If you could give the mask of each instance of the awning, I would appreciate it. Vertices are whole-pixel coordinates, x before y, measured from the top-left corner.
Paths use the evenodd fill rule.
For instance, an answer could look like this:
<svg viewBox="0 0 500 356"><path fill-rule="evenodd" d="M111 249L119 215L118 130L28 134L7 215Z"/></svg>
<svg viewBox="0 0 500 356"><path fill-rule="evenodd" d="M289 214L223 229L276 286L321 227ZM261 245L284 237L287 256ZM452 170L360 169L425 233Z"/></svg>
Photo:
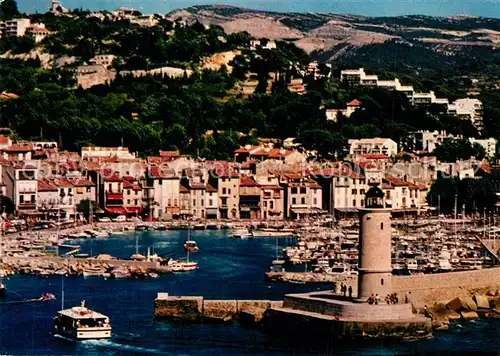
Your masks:
<svg viewBox="0 0 500 356"><path fill-rule="evenodd" d="M44 215L44 213L36 210L19 210L19 215Z"/></svg>
<svg viewBox="0 0 500 356"><path fill-rule="evenodd" d="M315 214L322 213L325 211L318 208L293 208L290 210L294 213L299 214Z"/></svg>
<svg viewBox="0 0 500 356"><path fill-rule="evenodd" d="M126 208L127 212L127 213L132 214L141 214L143 212L143 208L141 207L128 207Z"/></svg>
<svg viewBox="0 0 500 356"><path fill-rule="evenodd" d="M107 212L111 214L124 215L128 212L127 211L124 207L120 206L116 206L110 207L109 206L105 208Z"/></svg>
<svg viewBox="0 0 500 356"><path fill-rule="evenodd" d="M123 194L119 193L108 193L107 195L107 199L110 200L122 200L123 198Z"/></svg>

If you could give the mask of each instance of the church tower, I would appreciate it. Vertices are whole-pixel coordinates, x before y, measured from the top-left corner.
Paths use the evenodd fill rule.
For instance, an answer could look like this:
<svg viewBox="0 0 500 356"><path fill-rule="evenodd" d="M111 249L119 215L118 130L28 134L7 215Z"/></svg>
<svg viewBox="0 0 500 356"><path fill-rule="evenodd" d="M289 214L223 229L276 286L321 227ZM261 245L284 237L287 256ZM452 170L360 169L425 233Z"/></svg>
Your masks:
<svg viewBox="0 0 500 356"><path fill-rule="evenodd" d="M382 299L391 292L392 273L391 252L391 209L384 209L384 192L380 189L376 183L370 183L371 187L366 194L365 199L365 207L360 210L359 254L358 267L359 272L358 279L358 300L365 301L372 295L378 294Z"/></svg>

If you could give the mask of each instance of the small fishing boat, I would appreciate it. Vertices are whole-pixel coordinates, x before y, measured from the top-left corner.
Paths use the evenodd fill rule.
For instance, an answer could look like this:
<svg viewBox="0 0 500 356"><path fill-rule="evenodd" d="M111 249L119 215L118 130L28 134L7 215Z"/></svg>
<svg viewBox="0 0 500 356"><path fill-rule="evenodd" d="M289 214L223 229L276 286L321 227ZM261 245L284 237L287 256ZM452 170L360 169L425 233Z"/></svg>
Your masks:
<svg viewBox="0 0 500 356"><path fill-rule="evenodd" d="M235 238L246 238L251 237L253 236L251 232L247 229L245 228L241 228L243 229L239 229L233 230L232 237Z"/></svg>
<svg viewBox="0 0 500 356"><path fill-rule="evenodd" d="M136 224L135 231L146 231L147 229L147 225L142 224L138 224L137 226Z"/></svg>
<svg viewBox="0 0 500 356"><path fill-rule="evenodd" d="M220 227L216 224L218 223L207 223L206 225L206 229L209 230L216 230Z"/></svg>
<svg viewBox="0 0 500 356"><path fill-rule="evenodd" d="M198 223L200 224L195 224L193 228L195 230L204 230L206 229L206 225L203 223Z"/></svg>
<svg viewBox="0 0 500 356"><path fill-rule="evenodd" d="M6 289L5 285L2 283L0 283L0 297L5 295Z"/></svg>
<svg viewBox="0 0 500 356"><path fill-rule="evenodd" d="M199 248L196 242L197 241L191 240L187 240L184 245L185 249L189 251L190 252L198 252L199 250Z"/></svg>
<svg viewBox="0 0 500 356"><path fill-rule="evenodd" d="M165 225L161 224L156 226L156 230L161 231L165 231L167 229Z"/></svg>
<svg viewBox="0 0 500 356"><path fill-rule="evenodd" d="M252 232L252 236L255 237L293 237L295 233L293 229L284 229L264 228L260 228L262 229L253 230Z"/></svg>
<svg viewBox="0 0 500 356"><path fill-rule="evenodd" d="M198 264L199 263L190 261L186 260L188 261L178 261L174 262L170 265L172 269L173 272L184 272L193 271L197 269L198 269Z"/></svg>
<svg viewBox="0 0 500 356"><path fill-rule="evenodd" d="M148 274L149 277L155 279L159 278L159 275L156 273L152 272Z"/></svg>

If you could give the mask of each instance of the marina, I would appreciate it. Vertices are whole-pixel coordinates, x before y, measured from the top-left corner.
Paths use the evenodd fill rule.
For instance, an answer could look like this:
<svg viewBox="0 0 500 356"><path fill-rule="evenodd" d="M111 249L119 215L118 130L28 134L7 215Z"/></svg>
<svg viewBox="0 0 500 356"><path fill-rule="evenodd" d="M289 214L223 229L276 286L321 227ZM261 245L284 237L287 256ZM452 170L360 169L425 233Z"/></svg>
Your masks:
<svg viewBox="0 0 500 356"><path fill-rule="evenodd" d="M188 327L179 324L152 321L153 310L151 302L159 291L168 291L174 295L203 295L207 298L218 299L264 299L279 300L285 294L331 289L331 282L304 284L299 280L302 270L293 274L292 283L272 283L265 280L264 276L276 255L276 239L231 239L228 230L191 231L191 237L197 241L201 252L194 257L200 268L196 273L173 273L145 280L124 278L107 279L72 276L65 277L65 297L67 305L78 305L84 298L93 310L104 311L113 323L113 335L110 340L73 344L61 339L51 337L54 316L60 308L60 304L55 302L23 304L8 309L1 304L21 297L10 292L0 304L1 340L0 352L5 353L11 349L23 354L43 354L48 347L56 354L73 354L86 353L115 354L119 352L151 352L167 354L187 353L196 355L202 348L208 352L224 355L257 354L267 354L270 347L277 354L288 354L292 352L311 352L310 345L305 345L300 342L271 337L255 329L244 329L235 324L216 325L204 324ZM434 338L411 343L388 343L381 347L380 343L374 344L316 345L321 351L326 347L337 352L385 353L434 350L453 351L476 350L480 342L483 350L495 351L497 332L491 326L495 321L481 320L472 324L465 324L445 335L437 334ZM184 244L187 236L187 230L173 231L147 231L138 233L139 252L147 254L147 247L154 247L155 253L179 259L185 256ZM100 239L77 239L68 243L81 246L81 251L95 254L108 253L119 258L127 258L135 252L135 235L131 232ZM9 290L23 296L38 295L49 292L60 298L62 278L58 275L45 277L16 274L8 277L5 281ZM294 245L293 239L278 239L279 249ZM22 331L27 334L28 342L8 336L18 334ZM15 324L6 322L20 315L21 319ZM309 275L321 276L326 275L310 271ZM468 333L467 340L461 336L465 329ZM449 339L453 340L453 347L447 344ZM32 327L34 319L38 327Z"/></svg>

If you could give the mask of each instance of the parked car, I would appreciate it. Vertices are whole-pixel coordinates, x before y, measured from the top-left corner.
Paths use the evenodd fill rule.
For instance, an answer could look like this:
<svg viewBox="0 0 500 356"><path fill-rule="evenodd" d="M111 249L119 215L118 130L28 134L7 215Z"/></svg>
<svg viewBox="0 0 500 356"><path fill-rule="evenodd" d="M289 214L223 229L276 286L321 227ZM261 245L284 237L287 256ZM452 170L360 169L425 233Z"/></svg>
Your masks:
<svg viewBox="0 0 500 356"><path fill-rule="evenodd" d="M117 218L111 219L115 222L126 222L127 220L126 216L125 215L121 215L119 216L115 217Z"/></svg>
<svg viewBox="0 0 500 356"><path fill-rule="evenodd" d="M111 219L108 217L102 217L97 220L100 222L111 222Z"/></svg>

